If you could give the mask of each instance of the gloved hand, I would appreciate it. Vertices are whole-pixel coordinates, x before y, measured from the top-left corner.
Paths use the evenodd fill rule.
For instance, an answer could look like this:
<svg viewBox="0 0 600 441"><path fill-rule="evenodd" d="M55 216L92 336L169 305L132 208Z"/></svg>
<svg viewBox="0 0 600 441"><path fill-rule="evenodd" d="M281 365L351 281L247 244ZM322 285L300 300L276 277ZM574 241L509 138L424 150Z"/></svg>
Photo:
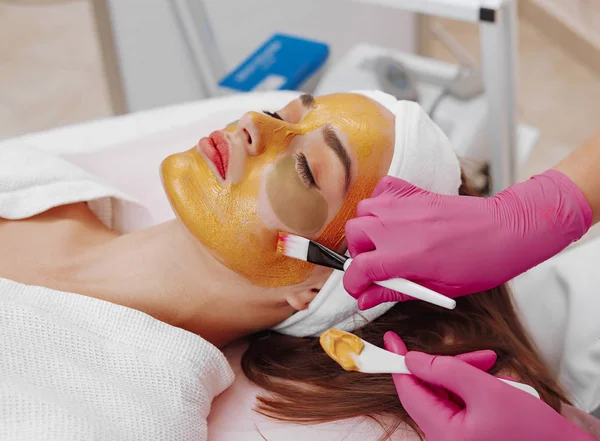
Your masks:
<svg viewBox="0 0 600 441"><path fill-rule="evenodd" d="M413 375L399 374L392 375L402 405L424 434L427 441L529 441L536 440L551 441L592 441L596 439L575 426L538 398L504 383L485 372L462 361L457 357L435 356L413 351L407 353L406 346L394 332L387 332L384 339L386 349L404 355L407 367Z"/></svg>
<svg viewBox="0 0 600 441"><path fill-rule="evenodd" d="M344 275L344 288L358 300L360 309L367 309L384 302L408 300L412 298L371 283L392 278L402 277L452 297L484 291L502 284L556 254L581 236L590 228L593 210L577 186L563 174L555 170L549 170L522 183L516 184L490 198L434 194L416 187L400 179L387 176L380 181L371 198L359 202L357 216L346 223L346 238L350 253L354 260Z"/></svg>

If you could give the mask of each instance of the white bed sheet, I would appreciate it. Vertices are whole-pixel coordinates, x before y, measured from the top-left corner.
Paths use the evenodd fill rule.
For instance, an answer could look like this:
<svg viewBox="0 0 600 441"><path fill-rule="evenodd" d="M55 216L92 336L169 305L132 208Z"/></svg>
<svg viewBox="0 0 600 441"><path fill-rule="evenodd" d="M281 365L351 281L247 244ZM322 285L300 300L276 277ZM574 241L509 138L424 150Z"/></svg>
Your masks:
<svg viewBox="0 0 600 441"><path fill-rule="evenodd" d="M522 320L530 332L543 357L554 371L571 396L576 406L589 413L600 406L600 237L574 246L517 278L512 282L513 296Z"/></svg>

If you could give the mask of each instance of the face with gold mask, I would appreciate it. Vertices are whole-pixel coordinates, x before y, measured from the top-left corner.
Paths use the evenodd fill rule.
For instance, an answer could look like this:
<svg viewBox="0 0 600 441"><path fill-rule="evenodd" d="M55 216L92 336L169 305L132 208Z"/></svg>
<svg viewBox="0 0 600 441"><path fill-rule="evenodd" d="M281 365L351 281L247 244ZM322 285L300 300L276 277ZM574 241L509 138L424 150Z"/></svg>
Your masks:
<svg viewBox="0 0 600 441"><path fill-rule="evenodd" d="M363 95L343 93L313 98L305 94L277 112L248 112L237 121L201 140L193 149L167 157L161 165L163 184L173 209L190 232L223 264L258 286L272 287L293 285L303 282L310 276L313 265L277 254L278 231L285 231L313 239L331 248L339 250L343 244L345 222L354 216L358 202L370 196L380 178L386 174L393 155L394 135L394 116L387 109Z"/></svg>

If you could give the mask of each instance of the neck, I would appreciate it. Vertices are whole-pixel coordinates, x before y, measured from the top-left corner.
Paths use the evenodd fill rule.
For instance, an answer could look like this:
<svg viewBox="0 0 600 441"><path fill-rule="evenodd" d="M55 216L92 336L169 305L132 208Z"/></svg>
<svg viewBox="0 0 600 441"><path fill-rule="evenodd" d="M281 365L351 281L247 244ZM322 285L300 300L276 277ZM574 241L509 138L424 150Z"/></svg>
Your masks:
<svg viewBox="0 0 600 441"><path fill-rule="evenodd" d="M254 286L222 265L177 221L171 221L142 231L117 237L89 250L70 267L75 285L73 291L142 311L162 321L200 335L218 347L222 347L231 342L247 335L273 326L291 315L293 310L287 303L279 290L261 288Z"/></svg>

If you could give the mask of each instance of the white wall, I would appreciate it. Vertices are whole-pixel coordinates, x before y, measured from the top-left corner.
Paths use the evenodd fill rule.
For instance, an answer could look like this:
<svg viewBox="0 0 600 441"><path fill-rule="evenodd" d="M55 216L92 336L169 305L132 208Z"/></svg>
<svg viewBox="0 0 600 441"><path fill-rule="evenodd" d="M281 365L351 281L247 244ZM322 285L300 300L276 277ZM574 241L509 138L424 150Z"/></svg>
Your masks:
<svg viewBox="0 0 600 441"><path fill-rule="evenodd" d="M416 49L416 20L414 16L401 11L342 0L204 0L217 43L223 55L225 66L229 71L274 33L281 32L322 41L330 45L330 62L334 61L349 50L355 43L364 41L412 52ZM200 99L204 94L193 64L190 59L189 48L183 43L177 21L169 0L105 0L109 7L126 101L130 110L139 110L179 102Z"/></svg>

